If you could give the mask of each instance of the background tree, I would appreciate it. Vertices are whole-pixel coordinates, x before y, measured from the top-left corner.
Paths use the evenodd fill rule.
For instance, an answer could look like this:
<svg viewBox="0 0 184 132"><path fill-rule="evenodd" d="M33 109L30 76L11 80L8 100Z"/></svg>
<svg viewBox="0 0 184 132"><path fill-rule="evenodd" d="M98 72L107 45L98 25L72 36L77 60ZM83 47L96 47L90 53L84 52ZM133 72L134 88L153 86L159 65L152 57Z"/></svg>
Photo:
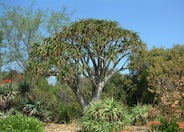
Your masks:
<svg viewBox="0 0 184 132"><path fill-rule="evenodd" d="M133 63L132 68L135 70L132 70L131 74L136 75L138 80L145 80L146 83L147 81L147 90L155 94L155 101L157 101L157 103L164 103L170 105L176 101L182 101L184 96L183 85L184 87L184 58L183 60L184 54L184 46L182 45L175 45L173 48L169 49L158 48L154 48L151 50L146 52L140 56L137 56L136 59L134 57L134 61L131 62L130 67Z"/></svg>
<svg viewBox="0 0 184 132"><path fill-rule="evenodd" d="M119 100L118 101L123 103L126 104L127 100L127 95L125 94L127 94L124 88L125 83L126 83L125 79L124 79L126 75L119 73L115 74L109 79L109 80L106 84L103 91L102 95L102 99L111 98L113 97L115 100Z"/></svg>
<svg viewBox="0 0 184 132"><path fill-rule="evenodd" d="M18 7L3 5L5 4L1 4L2 9L3 7L3 12L0 17L0 27L3 33L3 41L4 47L3 47L1 52L3 55L4 60L6 64L10 64L15 67L11 67L11 69L13 68L20 71L24 71L27 63L27 59L29 58L30 54L29 49L30 51L30 47L33 42L40 42L42 38L50 35L56 32L62 31L60 30L63 28L61 27L70 23L70 17L73 13L68 13L66 12L66 8L63 8L59 11L48 10L36 9L34 5L36 3L32 3L29 7L22 7L16 6Z"/></svg>
<svg viewBox="0 0 184 132"><path fill-rule="evenodd" d="M58 33L47 39L41 44L35 44L31 52L32 54L30 62L30 66L31 70L43 75L51 75L52 72L57 76L59 81L67 83L76 95L81 106L84 109L89 103L79 86L80 82L80 78L84 76L90 80L92 84L91 102L97 101L100 97L104 87L106 83L114 74L127 69L127 64L132 56L140 54L140 51L143 49L144 45L141 41L137 33L132 31L121 28L116 22L112 21L102 20L88 19L86 20L81 20L74 23L70 26L64 28L62 32Z"/></svg>
<svg viewBox="0 0 184 132"><path fill-rule="evenodd" d="M113 76L106 84L102 96L103 94L102 98L105 99L111 97L115 98L114 99L119 101L130 106L134 106L140 103L145 104L149 104L153 103L154 95L154 94L148 91L148 82L145 77L145 76L142 75L142 78L140 78L140 75L132 75L131 73L127 74L123 74L119 73L114 75Z"/></svg>

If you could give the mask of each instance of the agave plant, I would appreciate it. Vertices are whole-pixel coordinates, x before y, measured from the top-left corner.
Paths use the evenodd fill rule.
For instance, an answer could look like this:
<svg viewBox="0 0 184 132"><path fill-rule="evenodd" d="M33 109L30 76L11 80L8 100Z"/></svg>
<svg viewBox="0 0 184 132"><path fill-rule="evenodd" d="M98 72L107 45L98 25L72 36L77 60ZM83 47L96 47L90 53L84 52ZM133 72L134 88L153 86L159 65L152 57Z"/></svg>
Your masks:
<svg viewBox="0 0 184 132"><path fill-rule="evenodd" d="M115 102L113 98L111 99L105 100L103 107L104 107L103 112L104 113L106 118L107 118L109 122L113 122L116 121L121 120L121 115L123 114L123 110L121 106L120 108L120 104L119 104L116 102Z"/></svg>
<svg viewBox="0 0 184 132"><path fill-rule="evenodd" d="M7 91L7 96L9 101L14 101L15 100L15 96L16 96L18 92L17 89L17 85L14 83L10 83L9 85L8 83L6 87Z"/></svg>
<svg viewBox="0 0 184 132"><path fill-rule="evenodd" d="M20 110L24 113L30 116L34 116L39 117L39 118L43 116L44 112L44 104L41 100L34 98L35 99L27 98L29 99L20 100L22 101L18 102L18 106L19 110Z"/></svg>
<svg viewBox="0 0 184 132"><path fill-rule="evenodd" d="M98 119L103 118L104 114L103 116L104 112L103 114L103 108L100 101L99 102L95 104L93 103L90 104L90 107L86 108L85 114L88 115L92 115L89 117L95 120L100 120Z"/></svg>
<svg viewBox="0 0 184 132"><path fill-rule="evenodd" d="M123 108L125 107L115 101L114 99L105 99L107 100L102 100L98 102L90 104L85 110L84 117L83 115L82 122L82 127L83 131L93 132L96 131L104 132L119 131L121 130L123 122L122 119L122 115L124 111Z"/></svg>
<svg viewBox="0 0 184 132"><path fill-rule="evenodd" d="M6 111L7 109L12 107L12 105L15 101L15 97L17 93L17 89L16 84L12 83L8 83L10 84L1 84L0 87L0 108L3 112L4 110Z"/></svg>

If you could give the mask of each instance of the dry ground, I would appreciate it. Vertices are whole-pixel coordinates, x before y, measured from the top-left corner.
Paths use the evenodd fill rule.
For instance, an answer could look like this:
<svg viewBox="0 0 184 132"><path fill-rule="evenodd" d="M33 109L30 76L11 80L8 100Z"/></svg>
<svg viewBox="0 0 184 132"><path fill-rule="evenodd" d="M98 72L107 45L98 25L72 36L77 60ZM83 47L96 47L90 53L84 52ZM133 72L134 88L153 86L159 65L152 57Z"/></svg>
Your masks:
<svg viewBox="0 0 184 132"><path fill-rule="evenodd" d="M45 124L45 132L80 132L80 125L78 123L64 124L60 124L49 123ZM148 132L149 129L152 125L156 125L160 124L158 121L154 121L149 123L145 126L134 126L130 127L129 131L121 131L124 132ZM179 123L179 127L183 129L184 129L184 123Z"/></svg>
<svg viewBox="0 0 184 132"><path fill-rule="evenodd" d="M80 132L80 128L78 124L77 123L67 124L57 124L49 123L45 125L45 132ZM131 130L127 131L130 132L148 132L148 128L143 126L141 128L141 126L139 127L132 127Z"/></svg>
<svg viewBox="0 0 184 132"><path fill-rule="evenodd" d="M67 124L59 124L47 123L45 126L45 132L80 132L80 128L78 124L77 123Z"/></svg>

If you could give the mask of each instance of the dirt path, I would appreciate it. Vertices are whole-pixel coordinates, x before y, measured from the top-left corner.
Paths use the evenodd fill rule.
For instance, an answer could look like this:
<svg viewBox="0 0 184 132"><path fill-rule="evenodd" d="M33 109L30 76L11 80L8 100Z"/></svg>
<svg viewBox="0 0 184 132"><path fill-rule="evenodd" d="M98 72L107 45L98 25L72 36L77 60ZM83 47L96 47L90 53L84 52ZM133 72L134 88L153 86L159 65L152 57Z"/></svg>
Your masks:
<svg viewBox="0 0 184 132"><path fill-rule="evenodd" d="M77 123L67 124L57 124L50 123L46 124L45 128L45 132L80 132L80 128L78 124ZM148 132L148 128L143 126L138 127L134 126L127 132ZM122 132L124 132L123 130Z"/></svg>
<svg viewBox="0 0 184 132"><path fill-rule="evenodd" d="M67 124L57 124L50 123L46 124L45 128L45 132L80 132L80 128L78 124L77 123Z"/></svg>

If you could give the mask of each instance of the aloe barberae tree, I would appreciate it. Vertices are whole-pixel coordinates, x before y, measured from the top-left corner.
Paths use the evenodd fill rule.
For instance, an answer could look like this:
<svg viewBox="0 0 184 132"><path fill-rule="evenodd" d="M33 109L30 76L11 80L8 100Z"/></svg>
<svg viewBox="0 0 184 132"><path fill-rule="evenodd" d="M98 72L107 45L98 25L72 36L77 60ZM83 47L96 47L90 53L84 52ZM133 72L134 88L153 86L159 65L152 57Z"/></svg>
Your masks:
<svg viewBox="0 0 184 132"><path fill-rule="evenodd" d="M80 104L83 109L91 102L96 102L100 97L104 87L107 81L116 73L127 69L127 64L132 56L140 54L140 51L144 48L144 44L141 41L137 33L132 31L121 28L117 23L117 22L105 20L87 19L83 19L85 20L80 20L67 27L64 27L62 31L44 40L43 44L34 44L31 53L32 55L30 59L29 68L33 71L41 75L47 75L49 76L53 75L58 77L58 81L65 82L69 85L75 94ZM93 86L91 94L91 100L89 101L82 92L79 86L81 77L85 77L89 79Z"/></svg>

